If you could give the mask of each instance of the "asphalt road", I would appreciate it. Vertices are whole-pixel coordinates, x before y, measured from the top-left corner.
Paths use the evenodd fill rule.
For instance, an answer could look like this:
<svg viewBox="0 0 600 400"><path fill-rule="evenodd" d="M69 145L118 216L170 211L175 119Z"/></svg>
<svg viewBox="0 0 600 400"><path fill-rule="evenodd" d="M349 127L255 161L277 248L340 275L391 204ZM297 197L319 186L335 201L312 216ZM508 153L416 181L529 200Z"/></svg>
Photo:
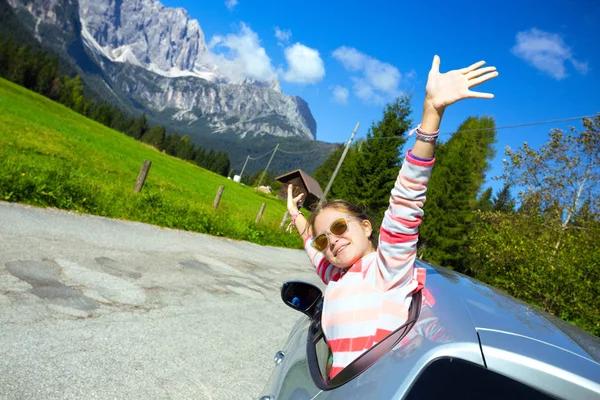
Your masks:
<svg viewBox="0 0 600 400"><path fill-rule="evenodd" d="M273 368L273 355L283 344L298 314L284 305L279 298L280 283L291 278L320 283L303 251L260 246L249 243L156 227L149 225L0 202L0 399L256 399Z"/></svg>

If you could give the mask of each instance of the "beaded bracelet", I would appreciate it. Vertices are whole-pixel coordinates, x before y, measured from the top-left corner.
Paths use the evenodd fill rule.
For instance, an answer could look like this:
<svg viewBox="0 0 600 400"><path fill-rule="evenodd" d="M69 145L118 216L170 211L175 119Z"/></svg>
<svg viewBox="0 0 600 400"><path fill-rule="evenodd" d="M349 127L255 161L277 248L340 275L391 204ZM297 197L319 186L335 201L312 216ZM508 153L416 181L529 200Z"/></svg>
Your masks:
<svg viewBox="0 0 600 400"><path fill-rule="evenodd" d="M295 221L299 215L305 215L300 211L296 211L291 217L291 221L287 227L285 231L291 233L293 229L295 226Z"/></svg>
<svg viewBox="0 0 600 400"><path fill-rule="evenodd" d="M432 143L436 142L437 138L437 134L436 136L426 136L418 134L417 133L416 140L424 141L422 142Z"/></svg>
<svg viewBox="0 0 600 400"><path fill-rule="evenodd" d="M421 129L421 125L419 124L418 126L410 131L409 136L416 132L417 134L416 140L420 140L426 142L435 142L437 138L439 135L439 128L437 131L433 132L427 132Z"/></svg>
<svg viewBox="0 0 600 400"><path fill-rule="evenodd" d="M296 218L300 215L305 215L300 211L298 211L292 215L291 219L292 223L295 223Z"/></svg>

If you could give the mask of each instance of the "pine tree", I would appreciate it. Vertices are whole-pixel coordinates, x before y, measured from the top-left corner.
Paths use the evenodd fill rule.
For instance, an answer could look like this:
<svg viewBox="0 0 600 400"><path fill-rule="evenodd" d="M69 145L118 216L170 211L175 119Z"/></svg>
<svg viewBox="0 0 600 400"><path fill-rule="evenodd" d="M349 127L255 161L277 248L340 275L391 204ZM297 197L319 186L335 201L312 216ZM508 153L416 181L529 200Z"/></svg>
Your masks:
<svg viewBox="0 0 600 400"><path fill-rule="evenodd" d="M181 139L177 146L176 152L175 156L184 160L194 160L195 156L195 152L194 145L191 139L188 135L184 135Z"/></svg>
<svg viewBox="0 0 600 400"><path fill-rule="evenodd" d="M344 144L340 144L330 156L318 167L316 169L312 176L320 185L324 191L330 179L332 174L335 169L344 150L345 146Z"/></svg>
<svg viewBox="0 0 600 400"><path fill-rule="evenodd" d="M164 149L165 153L170 154L168 155L176 156L177 149L181 140L181 138L179 134L170 134L172 135L167 135L164 142Z"/></svg>
<svg viewBox="0 0 600 400"><path fill-rule="evenodd" d="M143 113L140 117L136 119L132 126L127 130L126 134L138 140L149 130L149 125L145 113Z"/></svg>
<svg viewBox="0 0 600 400"><path fill-rule="evenodd" d="M505 184L502 190L499 191L493 200L493 210L503 212L510 212L514 211L515 207L515 203L511 196L510 191L510 185Z"/></svg>
<svg viewBox="0 0 600 400"><path fill-rule="evenodd" d="M202 167L209 170L212 170L214 165L216 161L216 153L214 149L210 149L208 153L205 155Z"/></svg>
<svg viewBox="0 0 600 400"><path fill-rule="evenodd" d="M212 171L223 176L227 176L228 173L231 165L228 155L224 152L218 152L216 156L215 162L213 165Z"/></svg>
<svg viewBox="0 0 600 400"><path fill-rule="evenodd" d="M492 201L492 199L493 191L491 187L487 189L486 189L483 193L478 200L478 204L477 205L476 210L483 211L490 211L493 209L494 205Z"/></svg>
<svg viewBox="0 0 600 400"><path fill-rule="evenodd" d="M202 167L204 162L204 159L206 155L206 150L202 145L198 145L195 151L195 156L194 161L197 165Z"/></svg>
<svg viewBox="0 0 600 400"><path fill-rule="evenodd" d="M151 145L157 148L160 148L164 142L166 129L163 126L155 125L144 134L140 139L141 141Z"/></svg>
<svg viewBox="0 0 600 400"><path fill-rule="evenodd" d="M410 96L404 96L385 106L382 120L372 124L365 141L360 147L360 152L356 146L354 150L355 158L350 160L347 171L340 183L344 184L347 189L344 198L365 208L371 217L375 227L378 227L389 204L389 196L397 178L402 159L400 152L406 140L406 133L410 129L412 122L409 117L411 113Z"/></svg>
<svg viewBox="0 0 600 400"><path fill-rule="evenodd" d="M445 143L438 144L436 151L436 164L433 170L427 194L427 201L424 208L425 213L420 230L419 253L425 260L461 271L465 269L465 260L468 250L469 226L473 217L473 212L478 206L477 196L484 181L486 172L489 168L489 162L494 156L493 144L495 143L495 123L493 118L487 117L476 118L471 116L461 125L456 133ZM467 132L466 131L485 129L485 131Z"/></svg>

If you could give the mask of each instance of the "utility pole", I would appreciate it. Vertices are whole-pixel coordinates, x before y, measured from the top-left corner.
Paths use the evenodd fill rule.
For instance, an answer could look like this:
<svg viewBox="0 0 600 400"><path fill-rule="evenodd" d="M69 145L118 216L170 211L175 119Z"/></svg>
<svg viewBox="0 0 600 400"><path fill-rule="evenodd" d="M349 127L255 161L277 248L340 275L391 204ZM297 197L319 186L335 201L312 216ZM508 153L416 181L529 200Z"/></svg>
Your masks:
<svg viewBox="0 0 600 400"><path fill-rule="evenodd" d="M267 171L274 156L278 148L279 144L277 144L275 149L274 150L264 171L255 190L256 191L261 184L264 177Z"/></svg>
<svg viewBox="0 0 600 400"><path fill-rule="evenodd" d="M240 174L240 180L243 176L243 173L247 163L250 157L248 154L247 157L242 169L241 173Z"/></svg>
<svg viewBox="0 0 600 400"><path fill-rule="evenodd" d="M333 173L325 190L322 198L320 199L319 204L326 202L326 197L339 170L348 151L351 144L360 125L360 122L358 122L352 134L347 143L343 153Z"/></svg>

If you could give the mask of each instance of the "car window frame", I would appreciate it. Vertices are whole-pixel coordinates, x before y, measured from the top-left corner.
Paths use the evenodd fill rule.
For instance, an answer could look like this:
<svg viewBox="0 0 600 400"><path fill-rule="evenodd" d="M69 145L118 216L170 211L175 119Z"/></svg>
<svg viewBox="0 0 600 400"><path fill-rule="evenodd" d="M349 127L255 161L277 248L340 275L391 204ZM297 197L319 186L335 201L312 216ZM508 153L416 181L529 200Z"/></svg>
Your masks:
<svg viewBox="0 0 600 400"><path fill-rule="evenodd" d="M402 325L357 358L332 379L325 381L323 377L324 376L319 367L319 361L317 357L316 345L319 340L324 339L324 334L321 324L321 319L322 309L315 313L308 330L307 341L307 361L310 374L315 385L320 389L326 391L335 389L351 381L366 371L390 351L397 346L399 342L403 339L414 326L419 319L422 302L422 293L420 290L412 294L412 301L409 310L407 322Z"/></svg>

